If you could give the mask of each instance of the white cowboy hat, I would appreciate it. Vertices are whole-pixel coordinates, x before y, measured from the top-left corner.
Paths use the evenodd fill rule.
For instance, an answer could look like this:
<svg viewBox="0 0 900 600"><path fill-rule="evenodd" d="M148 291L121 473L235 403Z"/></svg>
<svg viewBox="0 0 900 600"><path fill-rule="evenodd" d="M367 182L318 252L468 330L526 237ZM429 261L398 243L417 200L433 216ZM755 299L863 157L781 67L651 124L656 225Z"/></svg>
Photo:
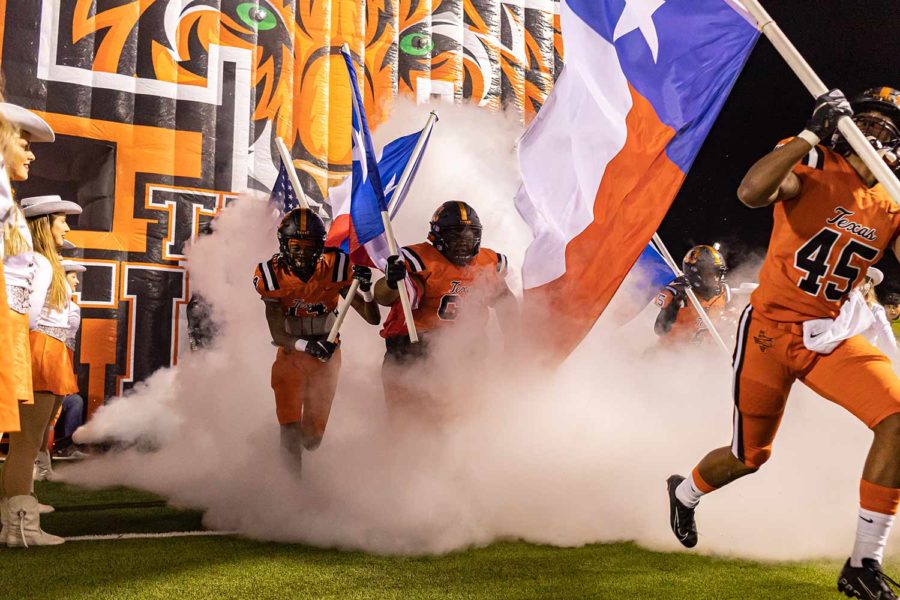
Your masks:
<svg viewBox="0 0 900 600"><path fill-rule="evenodd" d="M25 218L31 218L45 215L56 214L81 214L82 208L74 202L63 200L57 195L48 195L25 198L21 201L21 205Z"/></svg>
<svg viewBox="0 0 900 600"><path fill-rule="evenodd" d="M20 106L11 103L3 102L0 105L0 113L12 124L29 133L31 142L52 142L56 139L54 132L48 123L43 119L33 112Z"/></svg>
<svg viewBox="0 0 900 600"><path fill-rule="evenodd" d="M63 241L61 250L73 250L77 248L77 246L71 242L65 239Z"/></svg>
<svg viewBox="0 0 900 600"><path fill-rule="evenodd" d="M884 275L882 271L874 267L869 267L867 271L866 276L873 281L873 286L878 286L884 279Z"/></svg>
<svg viewBox="0 0 900 600"><path fill-rule="evenodd" d="M66 273L71 272L76 272L80 273L86 271L86 266L71 260L65 259L60 262L61 263Z"/></svg>

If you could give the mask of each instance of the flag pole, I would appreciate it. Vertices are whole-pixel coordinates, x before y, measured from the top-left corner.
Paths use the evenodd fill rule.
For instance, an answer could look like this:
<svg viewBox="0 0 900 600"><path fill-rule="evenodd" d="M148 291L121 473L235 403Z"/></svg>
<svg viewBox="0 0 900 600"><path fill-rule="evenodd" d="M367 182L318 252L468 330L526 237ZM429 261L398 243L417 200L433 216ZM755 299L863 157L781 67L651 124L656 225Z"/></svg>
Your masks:
<svg viewBox="0 0 900 600"><path fill-rule="evenodd" d="M338 308L336 319L326 340L332 343L336 342L340 329L348 313L360 283L358 279L353 279L350 286L346 297L341 299Z"/></svg>
<svg viewBox="0 0 900 600"><path fill-rule="evenodd" d="M399 294L402 308L407 327L409 339L411 343L417 343L419 340L412 312L411 304L405 283L399 282L397 289ZM391 255L399 255L399 249L393 231L388 211L382 211L381 214L383 223L385 230L385 236L388 243L389 249Z"/></svg>
<svg viewBox="0 0 900 600"><path fill-rule="evenodd" d="M436 111L431 111L425 126L422 130L408 162L403 171L393 194L389 208L391 212L390 218L394 217L399 209L399 199L403 197L407 188L411 183L413 170L418 162L423 151L425 142L428 138L435 123L439 120ZM354 279L346 297L341 300L338 309L337 317L328 336L328 341L334 343L344 320L352 304L353 299L359 285L359 281ZM408 323L413 323L413 329L415 328L410 309L409 315L404 306L404 315ZM409 340L414 341L412 335ZM391 253L396 254L392 248ZM415 336L417 341L417 332Z"/></svg>
<svg viewBox="0 0 900 600"><path fill-rule="evenodd" d="M702 306L690 286L685 289L688 298L697 313L718 345L730 356L731 352L715 327L707 312ZM661 255L677 277L683 276L684 274L676 263L661 239L657 232L653 236L653 241Z"/></svg>
<svg viewBox="0 0 900 600"><path fill-rule="evenodd" d="M298 199L299 204L301 208L309 209L309 203L300 182L289 151L285 143L281 137L276 137L276 143L282 163L284 164L290 180Z"/></svg>
<svg viewBox="0 0 900 600"><path fill-rule="evenodd" d="M391 218L395 217L398 210L400 200L406 192L410 179L424 149L425 143L429 138L434 125L439 120L436 111L431 111L425 126L421 132L416 144L414 148L409 161L405 167L397 184L388 209L391 211Z"/></svg>
<svg viewBox="0 0 900 600"><path fill-rule="evenodd" d="M759 31L766 36L794 73L813 96L817 97L829 91L823 82L763 7L758 0L742 0L742 3L755 20ZM838 126L840 132L876 178L895 201L900 203L900 181L878 154L850 117L844 116L839 119Z"/></svg>

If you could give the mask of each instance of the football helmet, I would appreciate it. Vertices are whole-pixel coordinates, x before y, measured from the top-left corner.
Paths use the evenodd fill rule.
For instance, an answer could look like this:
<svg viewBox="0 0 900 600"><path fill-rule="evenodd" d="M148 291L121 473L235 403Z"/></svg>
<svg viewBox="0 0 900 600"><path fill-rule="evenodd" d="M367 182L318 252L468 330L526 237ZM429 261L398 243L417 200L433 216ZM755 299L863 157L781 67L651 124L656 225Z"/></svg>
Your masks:
<svg viewBox="0 0 900 600"><path fill-rule="evenodd" d="M853 120L885 162L894 172L900 174L900 90L888 87L881 87L867 90L851 99L850 103L854 113ZM850 146L840 134L836 133L832 141L834 150L846 156L851 150Z"/></svg>
<svg viewBox="0 0 900 600"><path fill-rule="evenodd" d="M704 245L699 245L694 247L685 255L682 265L683 272L694 291L703 298L710 298L722 292L722 286L724 285L727 268L725 261L721 253L714 246Z"/></svg>
<svg viewBox="0 0 900 600"><path fill-rule="evenodd" d="M444 255L449 261L458 266L464 266L470 263L479 253L482 236L482 227L479 217L473 208L465 202L459 201L449 201L442 204L435 212L430 222L430 231L428 235L428 239L440 253Z"/></svg>
<svg viewBox="0 0 900 600"><path fill-rule="evenodd" d="M308 208L297 208L286 214L279 225L277 232L279 243L279 257L283 264L297 275L303 279L308 279L315 270L316 266L324 251L326 232L324 223L321 218Z"/></svg>

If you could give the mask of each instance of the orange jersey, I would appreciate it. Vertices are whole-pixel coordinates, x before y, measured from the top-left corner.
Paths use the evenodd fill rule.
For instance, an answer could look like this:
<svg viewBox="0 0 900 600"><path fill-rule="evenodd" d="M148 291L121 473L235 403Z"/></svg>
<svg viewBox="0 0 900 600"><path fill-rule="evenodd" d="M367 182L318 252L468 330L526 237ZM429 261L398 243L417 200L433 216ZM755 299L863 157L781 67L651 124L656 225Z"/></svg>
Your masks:
<svg viewBox="0 0 900 600"><path fill-rule="evenodd" d="M264 300L277 302L286 316L303 317L322 316L334 311L340 299L340 290L350 285L350 260L346 254L334 248L326 248L312 276L306 283L282 264L277 254L267 261L259 263L255 271L253 282L257 291Z"/></svg>
<svg viewBox="0 0 900 600"><path fill-rule="evenodd" d="M669 332L660 338L660 342L667 345L673 343L696 343L702 341L702 337L707 330L706 325L703 321L690 301L685 299ZM723 284L723 291L719 294L708 299L704 299L698 296L698 300L713 321L727 308L731 300L730 288ZM666 286L658 295L655 302L660 309L668 307L675 299L675 294L671 287Z"/></svg>
<svg viewBox="0 0 900 600"><path fill-rule="evenodd" d="M751 295L751 303L758 314L777 322L799 322L812 319L836 317L846 296L863 278L868 267L877 261L894 240L900 224L900 210L880 184L869 189L850 164L841 155L818 145L792 170L800 179L802 189L798 197L775 204L773 229L767 254L759 276L760 285Z"/></svg>
<svg viewBox="0 0 900 600"><path fill-rule="evenodd" d="M504 279L507 269L507 261L504 255L482 247L472 264L462 267L454 265L428 242L401 248L409 272L418 276L412 278L417 288L418 307L413 310L413 317L417 331L421 333L437 330L451 323L462 314L478 323L486 324L489 316L488 310L506 288ZM399 300L392 306L381 333L384 338L407 335L407 330Z"/></svg>

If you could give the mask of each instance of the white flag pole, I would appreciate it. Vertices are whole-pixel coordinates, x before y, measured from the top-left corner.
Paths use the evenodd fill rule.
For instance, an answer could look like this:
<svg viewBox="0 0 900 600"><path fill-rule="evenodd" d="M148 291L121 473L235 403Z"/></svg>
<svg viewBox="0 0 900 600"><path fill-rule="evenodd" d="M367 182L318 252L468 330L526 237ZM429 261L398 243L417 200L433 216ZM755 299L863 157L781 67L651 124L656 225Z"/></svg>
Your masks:
<svg viewBox="0 0 900 600"><path fill-rule="evenodd" d="M402 197L412 180L412 171L418 162L423 151L425 142L428 138L438 117L436 112L432 111L419 137L408 162L395 188L391 201L393 209L390 219L395 216L398 209L397 201ZM353 299L359 285L359 281L354 279L346 297L339 304L337 317L328 336L328 341L335 342L343 322L352 304ZM404 306L404 315L408 324L412 322L410 340L415 343L418 339L411 311L411 304L407 313L407 306ZM390 253L397 254L395 241ZM401 300L407 290L402 285ZM388 237L390 246L392 236ZM387 213L382 213L382 219ZM399 291L401 286L397 286Z"/></svg>
<svg viewBox="0 0 900 600"><path fill-rule="evenodd" d="M327 341L334 343L337 339L342 324L345 319L355 297L360 281L353 278L346 297L342 298L339 304L336 319L328 336Z"/></svg>
<svg viewBox="0 0 900 600"><path fill-rule="evenodd" d="M763 7L758 0L741 0L743 4L756 21L759 31L766 36L785 61L813 96L817 97L829 91L823 82ZM850 117L842 117L838 123L838 129L854 150L893 199L900 204L900 181L877 153Z"/></svg>
<svg viewBox="0 0 900 600"><path fill-rule="evenodd" d="M409 161L405 167L397 184L388 207L391 214L391 218L395 217L398 209L398 202L405 192L409 184L412 173L418 162L435 123L439 120L436 111L431 111L425 126L421 132L416 144L414 148Z"/></svg>
<svg viewBox="0 0 900 600"><path fill-rule="evenodd" d="M697 313L718 345L729 355L732 353L718 332L707 312L702 306L690 286L685 289L688 298ZM653 238L654 243L665 261L678 278L684 274L673 258L657 233L654 233Z"/></svg>
<svg viewBox="0 0 900 600"><path fill-rule="evenodd" d="M276 137L276 144L281 159L286 168L290 180L298 199L299 204L301 208L309 209L309 203L300 182L289 151L285 143L281 137Z"/></svg>
<svg viewBox="0 0 900 600"><path fill-rule="evenodd" d="M408 331L409 339L411 343L417 343L419 340L413 317L410 299L404 282L398 282L398 291ZM385 230L385 235L391 255L399 255L399 249L393 231L388 211L383 211L381 214Z"/></svg>

